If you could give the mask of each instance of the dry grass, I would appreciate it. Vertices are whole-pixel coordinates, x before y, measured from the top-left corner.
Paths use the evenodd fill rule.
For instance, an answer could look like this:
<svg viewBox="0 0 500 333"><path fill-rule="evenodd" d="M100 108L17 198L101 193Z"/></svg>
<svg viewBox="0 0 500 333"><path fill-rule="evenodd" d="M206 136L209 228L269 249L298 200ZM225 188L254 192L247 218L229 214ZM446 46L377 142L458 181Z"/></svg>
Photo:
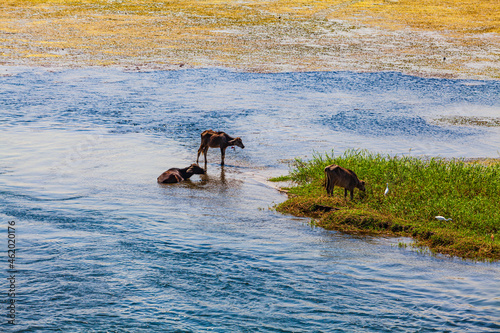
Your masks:
<svg viewBox="0 0 500 333"><path fill-rule="evenodd" d="M478 1L421 1L397 0L363 1L315 1L307 0L285 1L229 1L129 0L70 0L4 0L0 5L0 64L21 64L51 66L95 66L110 65L134 68L174 68L182 64L193 67L224 66L253 71L324 70L357 70L364 71L393 70L425 76L454 76L500 78L499 44L500 17L496 0Z"/></svg>
<svg viewBox="0 0 500 333"><path fill-rule="evenodd" d="M391 29L408 27L425 30L434 31L441 31L459 36L465 33L488 33L492 32L496 33L500 33L500 12L497 0L476 1L472 0L422 0L418 1L410 0L387 0L383 1L359 1L353 6L362 9L368 8L373 15L369 18L364 19L365 22L369 22L373 24L383 26Z"/></svg>
<svg viewBox="0 0 500 333"><path fill-rule="evenodd" d="M443 117L435 120L436 122L441 123L445 123L457 126L473 126L496 127L500 127L500 117L487 117L465 116L449 116L447 117Z"/></svg>

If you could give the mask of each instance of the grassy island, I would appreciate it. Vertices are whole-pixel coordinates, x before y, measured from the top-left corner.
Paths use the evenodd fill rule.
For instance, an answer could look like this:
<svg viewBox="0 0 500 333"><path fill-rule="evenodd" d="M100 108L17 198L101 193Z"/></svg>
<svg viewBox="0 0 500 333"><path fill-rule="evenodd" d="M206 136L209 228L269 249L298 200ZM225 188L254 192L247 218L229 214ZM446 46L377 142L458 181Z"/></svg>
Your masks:
<svg viewBox="0 0 500 333"><path fill-rule="evenodd" d="M273 181L291 181L294 185L286 189L290 198L277 206L277 211L313 218L314 225L327 229L355 233L390 234L396 236L409 236L415 238L417 246L427 246L432 252L479 260L500 260L500 245L498 232L500 228L500 162L494 159L473 160L381 155L364 151L350 150L339 156L315 154L309 162L297 158L291 165L289 175L271 179ZM336 164L355 171L359 178L366 181L366 192L355 191L354 200L344 199L344 189L336 187L332 196L327 196L324 186L324 167L331 164ZM450 221L439 221L434 217L440 215L453 219ZM384 195L387 183L389 187L388 195Z"/></svg>

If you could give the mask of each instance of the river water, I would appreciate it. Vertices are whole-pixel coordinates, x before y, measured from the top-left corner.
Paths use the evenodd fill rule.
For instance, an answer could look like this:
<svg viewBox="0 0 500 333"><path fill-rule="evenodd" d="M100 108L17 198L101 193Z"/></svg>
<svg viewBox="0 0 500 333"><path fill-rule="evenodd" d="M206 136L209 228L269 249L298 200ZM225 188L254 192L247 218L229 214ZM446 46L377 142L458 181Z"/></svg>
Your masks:
<svg viewBox="0 0 500 333"><path fill-rule="evenodd" d="M175 71L129 72L113 69L55 69L0 67L0 217L3 227L1 245L7 253L7 221L15 221L16 257L12 274L5 254L0 264L2 297L1 326L12 332L479 332L500 332L500 264L477 263L433 255L397 245L410 240L352 236L311 227L308 220L279 214L271 207L286 199L265 179L288 172L287 159L312 157L313 152L340 152L352 148L388 153L456 157L499 157L500 135L499 127L457 126L441 120L465 117L490 120L500 116L500 82L419 78L391 72L380 73L328 72L259 74L217 69L191 69ZM241 137L246 149L227 149L225 168L219 166L220 152L210 149L207 177L193 176L189 182L158 186L155 178L170 167L185 167L195 161L201 131L211 128ZM15 274L15 326L8 324L7 293L9 276Z"/></svg>

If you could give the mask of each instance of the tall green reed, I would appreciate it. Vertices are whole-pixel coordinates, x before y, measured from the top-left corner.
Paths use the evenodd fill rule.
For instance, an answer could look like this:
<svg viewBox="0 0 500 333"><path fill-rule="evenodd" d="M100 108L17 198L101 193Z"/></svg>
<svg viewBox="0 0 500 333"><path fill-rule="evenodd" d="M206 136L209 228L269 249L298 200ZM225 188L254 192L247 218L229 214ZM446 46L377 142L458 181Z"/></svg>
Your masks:
<svg viewBox="0 0 500 333"><path fill-rule="evenodd" d="M367 182L366 196L357 201L356 205L374 209L382 213L395 215L413 223L433 227L454 229L473 236L499 232L500 228L500 164L485 166L458 159L415 157L408 155L400 155L392 156L360 150L349 150L337 156L333 152L324 154L314 153L311 160L296 159L292 164L290 172L291 179L299 185L291 191L303 195L327 195L322 187L324 183L324 169L327 165L336 164L355 171L359 178ZM452 221L442 222L435 219L436 215L451 217ZM388 182L389 194L384 196L384 191ZM339 190L336 195L344 195Z"/></svg>

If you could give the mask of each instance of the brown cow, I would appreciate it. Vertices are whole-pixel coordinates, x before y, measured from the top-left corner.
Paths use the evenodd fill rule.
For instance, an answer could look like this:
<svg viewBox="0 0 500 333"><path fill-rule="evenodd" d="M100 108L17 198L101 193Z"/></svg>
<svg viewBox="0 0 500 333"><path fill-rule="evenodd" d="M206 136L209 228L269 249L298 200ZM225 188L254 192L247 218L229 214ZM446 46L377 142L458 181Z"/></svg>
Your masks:
<svg viewBox="0 0 500 333"><path fill-rule="evenodd" d="M201 135L201 142L200 146L198 150L197 158L196 162L198 163L200 154L203 153L205 160L205 166L207 163L207 154L208 148L220 148L221 152L221 165L224 165L225 151L227 147L232 146L237 146L241 148L244 148L241 138L238 137L234 138L223 132L216 132L210 129L211 130L205 130Z"/></svg>
<svg viewBox="0 0 500 333"><path fill-rule="evenodd" d="M326 190L328 195L332 195L333 190L335 186L344 187L344 197L347 198L347 191L350 190L350 195L351 201L353 198L353 192L355 187L362 191L365 191L365 182L359 180L356 174L351 170L341 167L337 165L330 165L324 169L326 178L325 183Z"/></svg>
<svg viewBox="0 0 500 333"><path fill-rule="evenodd" d="M196 164L191 164L190 166L182 169L176 168L172 168L166 171L160 175L157 179L157 183L177 183L190 178L194 174L205 174L205 170L200 167Z"/></svg>

